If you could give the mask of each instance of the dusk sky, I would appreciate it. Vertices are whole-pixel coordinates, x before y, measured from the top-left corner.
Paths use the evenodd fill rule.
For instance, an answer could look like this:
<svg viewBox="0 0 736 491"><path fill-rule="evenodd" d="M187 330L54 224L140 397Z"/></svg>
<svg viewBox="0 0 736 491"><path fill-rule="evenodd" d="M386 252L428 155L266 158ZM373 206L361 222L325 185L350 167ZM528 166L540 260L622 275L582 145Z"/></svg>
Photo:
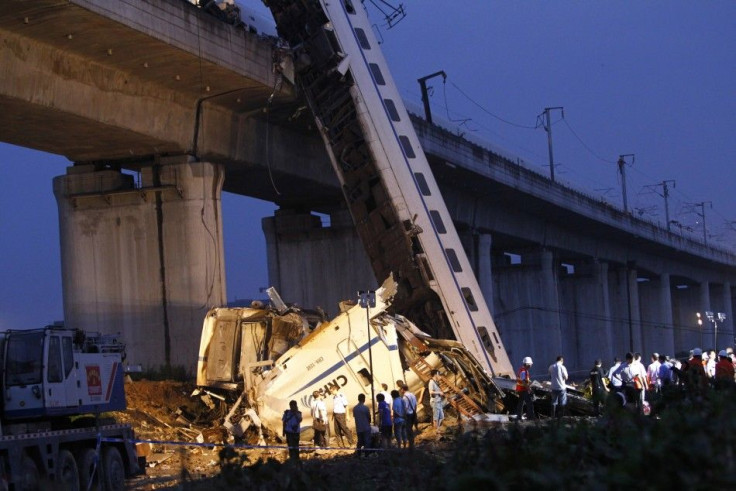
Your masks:
<svg viewBox="0 0 736 491"><path fill-rule="evenodd" d="M554 110L552 127L556 180L622 208L621 182L616 161L620 154L635 154L634 163L626 168L629 209L638 216L666 226L661 181L670 180L670 218L678 223L673 229L703 240L702 213L704 209L709 245L736 250L736 199L733 186L736 182L736 1L543 2L404 0L405 18L388 30L375 7L366 2L382 36L384 53L399 89L411 109L421 110L418 78L444 69L448 78L430 80L433 119L459 133L502 149L543 175L549 175L546 132L535 124L544 107L564 107L564 119ZM3 178L0 184L1 275L0 290L0 330L38 327L63 318L57 212L51 180L71 164L66 158L0 143ZM223 193L228 299L260 297L259 288L268 286L264 241L259 218L273 213L274 205ZM268 11L257 2L240 0L239 4L253 7L264 16Z"/></svg>

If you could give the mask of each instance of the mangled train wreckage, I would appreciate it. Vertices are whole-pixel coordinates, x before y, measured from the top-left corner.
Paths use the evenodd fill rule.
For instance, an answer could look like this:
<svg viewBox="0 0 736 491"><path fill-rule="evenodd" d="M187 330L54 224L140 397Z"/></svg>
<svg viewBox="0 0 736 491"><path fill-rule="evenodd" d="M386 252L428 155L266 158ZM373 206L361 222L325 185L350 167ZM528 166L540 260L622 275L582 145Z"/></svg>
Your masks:
<svg viewBox="0 0 736 491"><path fill-rule="evenodd" d="M214 309L205 318L198 369L198 385L242 392L225 422L236 435L250 425L267 427L278 433L281 413L293 398L306 410L315 390L326 393L331 385L338 385L353 404L360 392L371 398L383 382L394 388L396 380L403 379L420 398L433 367L441 370L443 391L462 417L479 418L482 414L513 410L516 400L513 391L514 371L407 112L392 79L363 3L357 0L263 0L274 16L279 35L293 64L296 85L311 110L343 192L345 200L378 281L386 280L378 291L375 308L353 305L330 322L306 312L290 310L277 298L272 308Z"/></svg>
<svg viewBox="0 0 736 491"><path fill-rule="evenodd" d="M242 436L250 426L257 430L262 425L275 433L280 432L282 411L295 399L303 410L310 407L315 390L327 396L332 385L338 387L353 405L361 392L370 398L381 389L382 382L393 388L398 380L402 380L418 395L420 402L432 369L441 370L440 383L449 403L464 417L483 419L485 414L502 410L504 394L470 353L458 341L433 339L404 317L388 312L396 292L396 282L390 277L377 292L375 307L344 304L344 311L330 321L287 307L216 308L210 311L204 322L197 371L197 385L204 388L229 392L232 399L239 395L225 419L225 426L236 436ZM303 425L307 431L311 426L311 418L306 410Z"/></svg>

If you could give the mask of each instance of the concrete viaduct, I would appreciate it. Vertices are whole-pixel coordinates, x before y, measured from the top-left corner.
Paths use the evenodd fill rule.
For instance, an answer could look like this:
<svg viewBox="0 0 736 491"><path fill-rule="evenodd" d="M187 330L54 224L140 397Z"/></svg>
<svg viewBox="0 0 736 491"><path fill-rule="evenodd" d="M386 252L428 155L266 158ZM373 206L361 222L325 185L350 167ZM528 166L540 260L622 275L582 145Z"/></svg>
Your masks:
<svg viewBox="0 0 736 491"><path fill-rule="evenodd" d="M288 74L290 61L267 36L224 23L183 0L36 0L0 3L0 61L5 75L0 79L0 140L65 156L73 163L53 184L59 210L65 322L75 328L122 333L128 345L128 362L154 369L167 365L193 371L203 317L209 308L226 304L220 196L222 190L272 201L280 206L274 217L263 218L263 230L268 246L269 280L287 301L336 313L337 302L376 282L343 203L342 195L308 111L287 78L277 75L274 65ZM696 346L721 348L734 343L733 315L736 255L668 231L548 179L504 157L414 117L414 123L514 364L531 354L540 373L561 353L571 371L584 374L596 357L607 361L628 351L679 353ZM727 319L698 327L694 316L697 311L724 312ZM331 216L325 227L314 212Z"/></svg>

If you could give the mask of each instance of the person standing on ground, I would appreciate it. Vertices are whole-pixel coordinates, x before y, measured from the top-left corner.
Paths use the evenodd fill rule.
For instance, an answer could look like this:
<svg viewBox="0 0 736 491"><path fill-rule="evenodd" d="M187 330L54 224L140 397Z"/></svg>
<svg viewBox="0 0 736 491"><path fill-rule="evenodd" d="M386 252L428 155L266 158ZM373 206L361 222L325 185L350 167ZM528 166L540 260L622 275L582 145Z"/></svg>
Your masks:
<svg viewBox="0 0 736 491"><path fill-rule="evenodd" d="M726 350L721 350L719 353L719 360L715 368L715 388L719 390L729 389L734 386L734 368L730 358Z"/></svg>
<svg viewBox="0 0 736 491"><path fill-rule="evenodd" d="M702 351L699 347L692 350L692 358L687 361L683 366L682 371L684 383L689 392L701 394L708 388L708 381L705 372L702 360Z"/></svg>
<svg viewBox="0 0 736 491"><path fill-rule="evenodd" d="M406 424L405 426L410 449L414 449L414 427L417 423L417 416L416 412L417 408L417 401L416 397L409 389L407 385L402 383L400 386L400 390L406 411Z"/></svg>
<svg viewBox="0 0 736 491"><path fill-rule="evenodd" d="M367 449L371 448L371 419L370 410L365 404L365 394L362 393L358 395L358 403L352 410L356 428L357 442L356 454L358 457L367 456L366 448Z"/></svg>
<svg viewBox="0 0 736 491"><path fill-rule="evenodd" d="M406 419L405 415L406 411L403 399L402 399L398 390L391 390L392 404L392 416L394 428L394 435L396 439L398 448L405 448L408 443L406 432Z"/></svg>
<svg viewBox="0 0 736 491"><path fill-rule="evenodd" d="M564 415L564 409L567 402L566 391L566 381L568 378L568 373L564 364L564 359L561 355L557 357L556 362L549 367L549 373L551 378L552 398L552 416L561 419Z"/></svg>
<svg viewBox="0 0 736 491"><path fill-rule="evenodd" d="M433 423L438 439L440 436L440 430L442 422L444 419L443 405L444 407L444 393L441 389L439 383L439 371L435 369L431 371L432 378L429 381L428 388L429 386L429 393L431 404L433 411Z"/></svg>
<svg viewBox="0 0 736 491"><path fill-rule="evenodd" d="M596 359L589 375L591 384L592 398L594 405L595 415L600 417L600 408L602 403L606 400L607 390L603 382L604 372L602 368L602 362L600 359Z"/></svg>
<svg viewBox="0 0 736 491"><path fill-rule="evenodd" d="M534 409L533 396L531 386L532 381L530 374L530 370L533 364L532 358L528 356L523 358L521 366L517 373L516 392L519 398L517 406L517 421L521 421L524 407L526 406L527 419L530 420L536 419Z"/></svg>
<svg viewBox="0 0 736 491"><path fill-rule="evenodd" d="M353 446L353 441L350 430L348 429L346 417L348 403L346 398L339 390L337 386L333 385L330 389L333 399L333 413L335 434L339 441L341 447L344 446L343 436L347 439L349 445Z"/></svg>
<svg viewBox="0 0 736 491"><path fill-rule="evenodd" d="M302 419L302 415L297 406L297 402L294 400L290 400L289 405L290 409L284 411L282 416L283 430L283 434L286 438L289 454L289 459L294 462L299 463L299 448L300 426Z"/></svg>
<svg viewBox="0 0 736 491"><path fill-rule="evenodd" d="M649 390L657 394L660 393L661 387L661 381L659 377L659 370L661 366L659 359L660 355L656 352L654 352L651 357L651 362L647 368L647 379Z"/></svg>
<svg viewBox="0 0 736 491"><path fill-rule="evenodd" d="M376 397L378 404L378 420L381 437L381 448L391 448L392 423L391 416L391 408L385 399L383 393L379 393Z"/></svg>
<svg viewBox="0 0 736 491"><path fill-rule="evenodd" d="M325 435L328 422L328 417L326 405L319 391L314 391L311 406L311 413L313 420L314 443L316 447L325 447L327 444Z"/></svg>
<svg viewBox="0 0 736 491"><path fill-rule="evenodd" d="M407 384L402 380L397 380L397 386L401 393L402 389L405 393L406 397L404 397L404 393L402 393L402 397L410 399L411 407L408 413L413 413L412 423L413 427L413 434L419 434L418 418L417 409L418 403L417 399L415 395L409 388Z"/></svg>
<svg viewBox="0 0 736 491"><path fill-rule="evenodd" d="M388 390L388 386L385 382L381 384L382 389L381 393L384 395L384 399L391 407L392 401L394 399L392 399L390 391Z"/></svg>

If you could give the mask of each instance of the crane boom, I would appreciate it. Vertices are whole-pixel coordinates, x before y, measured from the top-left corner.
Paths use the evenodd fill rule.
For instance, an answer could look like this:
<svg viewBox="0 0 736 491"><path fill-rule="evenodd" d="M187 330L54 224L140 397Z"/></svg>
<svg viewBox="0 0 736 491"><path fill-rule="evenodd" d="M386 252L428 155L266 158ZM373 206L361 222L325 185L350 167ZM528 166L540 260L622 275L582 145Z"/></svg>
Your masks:
<svg viewBox="0 0 736 491"><path fill-rule="evenodd" d="M463 344L491 375L511 375L514 371L407 112L395 86L363 5L359 0L263 0L274 16L279 34L288 43L293 52L297 82L312 111L341 184L346 201L378 281L394 274L399 285L393 308L438 338L453 337Z"/></svg>

